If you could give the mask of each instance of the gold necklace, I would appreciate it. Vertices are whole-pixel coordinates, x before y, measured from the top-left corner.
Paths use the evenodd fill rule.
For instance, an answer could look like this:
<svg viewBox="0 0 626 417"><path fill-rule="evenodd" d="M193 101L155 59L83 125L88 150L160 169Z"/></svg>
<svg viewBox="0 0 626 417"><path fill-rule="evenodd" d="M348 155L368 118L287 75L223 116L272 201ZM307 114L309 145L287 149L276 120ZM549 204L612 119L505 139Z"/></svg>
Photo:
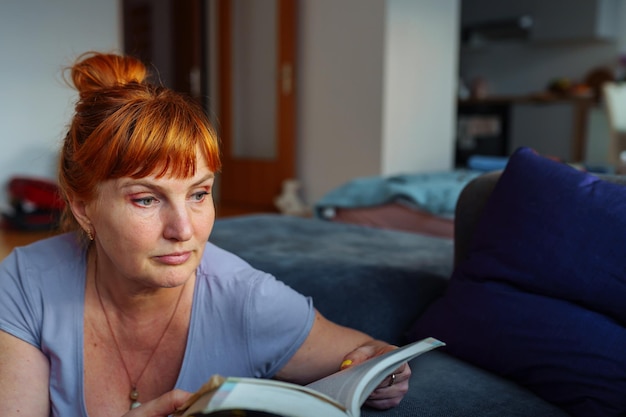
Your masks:
<svg viewBox="0 0 626 417"><path fill-rule="evenodd" d="M131 387L129 398L131 402L130 408L131 410L140 406L139 398L139 394L137 387L140 380L168 330L176 313L183 294L185 285L182 287L172 314L169 319L167 324L157 342L140 373L134 381L131 377L118 342L115 336L110 320L103 303L98 286L97 273L97 257L94 261L94 282L95 288L101 308L106 320L108 328L113 340Z"/></svg>

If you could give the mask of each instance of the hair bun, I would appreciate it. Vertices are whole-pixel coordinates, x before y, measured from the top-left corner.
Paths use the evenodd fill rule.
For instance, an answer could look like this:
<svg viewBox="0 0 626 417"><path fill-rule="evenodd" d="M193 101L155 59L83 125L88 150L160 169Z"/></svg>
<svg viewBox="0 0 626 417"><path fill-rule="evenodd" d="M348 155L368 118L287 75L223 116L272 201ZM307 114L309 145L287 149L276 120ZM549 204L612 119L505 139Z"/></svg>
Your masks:
<svg viewBox="0 0 626 417"><path fill-rule="evenodd" d="M140 83L144 81L147 72L144 64L138 59L133 57L111 54L106 54L95 52L88 52L80 56L71 68L71 76L73 84L80 94L93 92L106 89L122 86L132 82Z"/></svg>

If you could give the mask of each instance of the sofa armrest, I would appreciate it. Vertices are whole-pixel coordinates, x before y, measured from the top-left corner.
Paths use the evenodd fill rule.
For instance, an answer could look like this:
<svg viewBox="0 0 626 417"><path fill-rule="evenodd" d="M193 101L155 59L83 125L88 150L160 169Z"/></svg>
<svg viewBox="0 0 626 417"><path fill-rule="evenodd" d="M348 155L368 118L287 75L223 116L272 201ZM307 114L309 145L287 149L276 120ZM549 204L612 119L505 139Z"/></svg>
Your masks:
<svg viewBox="0 0 626 417"><path fill-rule="evenodd" d="M467 257L471 240L473 234L484 207L500 176L501 171L495 171L480 176L469 182L459 195L455 211L454 252L454 266Z"/></svg>

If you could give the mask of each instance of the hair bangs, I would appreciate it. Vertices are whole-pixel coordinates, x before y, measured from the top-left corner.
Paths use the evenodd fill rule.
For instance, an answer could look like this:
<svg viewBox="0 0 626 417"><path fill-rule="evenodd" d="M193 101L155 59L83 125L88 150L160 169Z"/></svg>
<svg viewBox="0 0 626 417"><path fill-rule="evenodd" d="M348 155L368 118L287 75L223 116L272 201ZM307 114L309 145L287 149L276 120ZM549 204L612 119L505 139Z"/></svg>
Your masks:
<svg viewBox="0 0 626 417"><path fill-rule="evenodd" d="M195 175L198 152L204 157L210 171L217 172L221 168L218 145L216 135L205 122L203 118L188 109L182 109L171 103L155 103L157 108L144 113L144 117L135 117L134 126L130 129L121 128L120 132L130 132L126 138L116 138L115 142L121 145L115 169L111 172L111 177L122 177L126 176L140 178L150 175L161 177L167 175L177 178L187 178Z"/></svg>

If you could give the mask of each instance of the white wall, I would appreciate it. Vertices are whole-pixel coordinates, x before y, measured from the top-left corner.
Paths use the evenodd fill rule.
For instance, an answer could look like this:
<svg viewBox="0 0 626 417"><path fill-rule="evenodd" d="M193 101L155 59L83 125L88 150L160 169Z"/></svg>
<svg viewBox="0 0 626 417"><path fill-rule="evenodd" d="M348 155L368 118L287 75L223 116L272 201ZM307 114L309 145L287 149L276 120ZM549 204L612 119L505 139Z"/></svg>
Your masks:
<svg viewBox="0 0 626 417"><path fill-rule="evenodd" d="M458 71L458 50L460 5L457 0L422 1L408 0L392 0L388 2L386 24L384 74L382 174L386 175L399 173L433 171L448 169L453 165L456 110L456 82Z"/></svg>
<svg viewBox="0 0 626 417"><path fill-rule="evenodd" d="M298 128L297 165L298 176L303 185L302 191L305 201L311 204L329 190L354 177L377 174L381 171L381 138L385 17L385 1L375 0L310 0L300 2L297 83Z"/></svg>
<svg viewBox="0 0 626 417"><path fill-rule="evenodd" d="M300 3L299 18L298 119L298 176L302 183L304 200L310 205L332 189L356 177L391 173L449 169L452 165L454 116L456 111L456 99L453 94L457 82L458 28L459 0L434 1L430 0L305 0Z"/></svg>
<svg viewBox="0 0 626 417"><path fill-rule="evenodd" d="M92 49L121 51L121 14L118 0L1 0L0 5L0 51L2 55L0 62L0 142L2 146L0 157L0 204L6 204L7 198L4 188L11 175L24 175L52 178L56 176L56 161L57 151L70 117L75 96L74 91L65 84L62 78L62 69L71 63L78 54Z"/></svg>

